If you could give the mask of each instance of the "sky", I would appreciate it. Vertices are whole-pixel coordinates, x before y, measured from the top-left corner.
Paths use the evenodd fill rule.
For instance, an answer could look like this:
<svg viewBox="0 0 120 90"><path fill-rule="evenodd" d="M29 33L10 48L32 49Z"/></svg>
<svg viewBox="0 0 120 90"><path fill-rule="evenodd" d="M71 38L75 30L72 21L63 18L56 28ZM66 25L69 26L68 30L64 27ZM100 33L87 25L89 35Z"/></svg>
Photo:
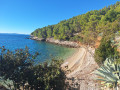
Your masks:
<svg viewBox="0 0 120 90"><path fill-rule="evenodd" d="M35 29L54 24L56 24L61 21L67 19L71 18L74 16L80 15L92 10L97 10L101 9L106 6L108 6L115 3L120 0L0 0L0 33L14 33L25 34L29 34L35 30Z"/></svg>

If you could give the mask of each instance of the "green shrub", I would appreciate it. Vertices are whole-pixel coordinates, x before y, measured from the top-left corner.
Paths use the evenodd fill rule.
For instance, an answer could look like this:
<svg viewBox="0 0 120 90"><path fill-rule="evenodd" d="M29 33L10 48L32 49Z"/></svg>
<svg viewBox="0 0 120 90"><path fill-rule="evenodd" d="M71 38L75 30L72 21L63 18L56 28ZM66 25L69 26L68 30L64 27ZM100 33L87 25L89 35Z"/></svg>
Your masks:
<svg viewBox="0 0 120 90"><path fill-rule="evenodd" d="M62 61L60 60L52 60L50 63L46 62L39 64L35 64L34 62L35 57L39 54L37 52L35 55L31 55L29 52L27 47L26 46L25 50L21 49L16 50L13 52L10 51L5 49L5 47L1 47L0 60L0 77L2 77L2 80L8 83L8 80L12 82L14 84L8 84L8 86L4 85L9 89L11 89L11 88L16 90L17 89L23 88L23 90L26 88L27 89L29 88L31 90L64 90L65 88L65 81L66 77L64 72L62 71L60 65L61 67Z"/></svg>
<svg viewBox="0 0 120 90"><path fill-rule="evenodd" d="M111 43L112 45L111 40L108 40L104 38L102 38L100 46L95 50L95 60L98 64L99 65L103 63L106 58L111 57L115 57L118 53L116 49L117 48L111 45Z"/></svg>

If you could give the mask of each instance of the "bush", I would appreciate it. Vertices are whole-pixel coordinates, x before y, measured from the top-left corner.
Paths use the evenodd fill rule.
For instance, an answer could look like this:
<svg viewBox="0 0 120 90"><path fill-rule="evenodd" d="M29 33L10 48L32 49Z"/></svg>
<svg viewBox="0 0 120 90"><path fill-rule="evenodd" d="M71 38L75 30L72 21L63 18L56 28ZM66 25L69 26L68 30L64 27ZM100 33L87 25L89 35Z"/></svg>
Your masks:
<svg viewBox="0 0 120 90"><path fill-rule="evenodd" d="M11 80L9 81L13 82L13 86L12 87L10 83L8 86L9 88L7 89L11 89L11 88L16 90L17 89L23 88L23 90L26 88L32 90L52 90L50 89L59 90L64 90L65 88L65 81L66 77L64 72L61 70L60 66L62 62L61 60L52 60L50 63L46 62L39 64L35 65L34 60L38 53L34 54L36 55L31 55L29 52L27 47L26 46L25 50L21 49L16 50L13 52L10 51L5 49L4 47L1 47L0 62L0 77L2 77L3 81L7 82L7 80Z"/></svg>
<svg viewBox="0 0 120 90"><path fill-rule="evenodd" d="M45 62L42 64L37 65L34 67L33 68L33 76L31 73L32 77L31 75L28 82L32 89L34 88L36 90L53 90L51 89L56 90L65 90L65 81L66 77L64 72L62 71L60 67L61 63L61 60L53 60L49 63Z"/></svg>
<svg viewBox="0 0 120 90"><path fill-rule="evenodd" d="M111 57L115 57L116 56L118 52L117 53L116 47L112 46L111 44L111 40L108 40L104 38L101 40L101 43L99 47L95 50L95 60L98 64L99 65L103 63L104 61L105 60L107 59L105 58Z"/></svg>

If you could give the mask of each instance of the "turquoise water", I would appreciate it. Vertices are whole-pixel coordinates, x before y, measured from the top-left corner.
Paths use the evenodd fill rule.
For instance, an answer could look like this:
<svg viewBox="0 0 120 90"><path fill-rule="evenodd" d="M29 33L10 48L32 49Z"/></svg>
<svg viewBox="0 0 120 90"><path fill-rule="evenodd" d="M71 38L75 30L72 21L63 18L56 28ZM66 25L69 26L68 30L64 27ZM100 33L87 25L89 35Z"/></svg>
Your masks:
<svg viewBox="0 0 120 90"><path fill-rule="evenodd" d="M16 49L20 49L20 48L24 49L26 45L29 49L30 53L32 53L32 54L36 52L39 52L40 54L37 58L38 62L42 62L46 60L49 60L54 57L56 58L65 59L69 56L73 54L75 51L75 49L71 48L69 48L53 44L45 42L32 40L26 38L30 37L29 36L29 35L13 34L0 34L0 46L5 46L5 48L13 51Z"/></svg>

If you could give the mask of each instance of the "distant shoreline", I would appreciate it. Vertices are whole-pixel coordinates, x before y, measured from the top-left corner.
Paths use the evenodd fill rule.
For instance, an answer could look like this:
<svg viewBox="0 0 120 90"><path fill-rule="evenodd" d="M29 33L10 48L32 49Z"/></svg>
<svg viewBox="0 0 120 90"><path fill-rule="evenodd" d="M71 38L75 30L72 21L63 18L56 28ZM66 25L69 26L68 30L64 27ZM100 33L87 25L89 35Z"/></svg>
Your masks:
<svg viewBox="0 0 120 90"><path fill-rule="evenodd" d="M0 33L0 34L7 35L29 35L31 34L27 34L15 33Z"/></svg>

